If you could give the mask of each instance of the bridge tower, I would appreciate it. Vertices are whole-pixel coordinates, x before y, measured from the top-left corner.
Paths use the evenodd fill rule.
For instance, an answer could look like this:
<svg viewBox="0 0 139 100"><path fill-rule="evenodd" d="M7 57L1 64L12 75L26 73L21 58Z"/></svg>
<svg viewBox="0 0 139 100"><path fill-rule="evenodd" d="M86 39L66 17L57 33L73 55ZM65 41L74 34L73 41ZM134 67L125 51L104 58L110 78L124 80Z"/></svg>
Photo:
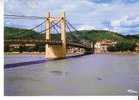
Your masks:
<svg viewBox="0 0 139 100"><path fill-rule="evenodd" d="M46 31L46 42L47 40L50 41L52 40L51 34L52 30L51 31L52 21L54 20L58 20L56 21L60 20L60 25L61 39L62 43L63 44L59 45L46 44L45 49L45 54L46 58L51 59L55 59L64 58L66 55L67 48L66 45L66 29L65 16L65 12L63 12L61 16L57 18L53 19L55 18L53 16L52 18L49 11L46 22L46 29L49 29L47 30Z"/></svg>

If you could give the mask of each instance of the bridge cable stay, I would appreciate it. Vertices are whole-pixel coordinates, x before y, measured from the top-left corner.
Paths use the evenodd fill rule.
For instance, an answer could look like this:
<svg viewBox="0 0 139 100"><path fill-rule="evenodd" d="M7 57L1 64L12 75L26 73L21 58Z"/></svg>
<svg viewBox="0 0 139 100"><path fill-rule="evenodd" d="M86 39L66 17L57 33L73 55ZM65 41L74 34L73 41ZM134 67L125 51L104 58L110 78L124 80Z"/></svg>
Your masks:
<svg viewBox="0 0 139 100"><path fill-rule="evenodd" d="M54 25L59 28L61 27L58 25L58 24Z"/></svg>
<svg viewBox="0 0 139 100"><path fill-rule="evenodd" d="M42 31L43 26L41 25L40 27L40 31Z"/></svg>
<svg viewBox="0 0 139 100"><path fill-rule="evenodd" d="M54 23L54 22L52 22L52 25L54 25L53 29L56 31L56 33L60 33L59 30L57 29L57 24ZM55 24L55 25L54 24Z"/></svg>
<svg viewBox="0 0 139 100"><path fill-rule="evenodd" d="M73 34L72 33L72 32L68 25L66 24L67 27L72 36L78 40L80 40ZM60 27L57 23L56 26L60 28Z"/></svg>
<svg viewBox="0 0 139 100"><path fill-rule="evenodd" d="M81 33L70 23L70 22L66 20L69 26L71 26L71 28L72 28L76 31L73 31L77 33L78 34L73 34L79 38L79 35L77 35ZM82 40L81 38L80 40Z"/></svg>
<svg viewBox="0 0 139 100"><path fill-rule="evenodd" d="M26 19L24 18L35 19L33 18L38 19L44 19L45 17L34 16L30 16L18 15L10 15L8 14L3 16L8 17L12 19L12 18L17 19ZM28 30L32 30L33 31L40 26L42 26L42 24L46 22L46 20L44 21L38 25ZM56 23L53 28L58 32L59 34L58 30L56 30L56 26L58 26ZM48 29L42 31L41 29L41 32L39 33L41 33L47 30ZM21 33L22 33L22 32L18 32ZM24 32L26 31L22 31Z"/></svg>
<svg viewBox="0 0 139 100"><path fill-rule="evenodd" d="M34 19L32 18L40 19L44 19L45 18L46 19L46 17L34 16L30 16L18 15L7 15L9 14L3 16L11 18L13 17L14 18L18 18L16 19L20 18L18 19L22 18L20 19L24 18L22 19L29 18ZM34 27L29 30L33 30L40 26L47 21L45 20L45 21Z"/></svg>
<svg viewBox="0 0 139 100"><path fill-rule="evenodd" d="M60 35L58 35L60 32L59 27L55 26L59 24L54 25L54 24L56 23L53 21L52 22L52 26L53 24L54 26L52 28L52 32L51 39L54 40L60 40L61 39Z"/></svg>
<svg viewBox="0 0 139 100"><path fill-rule="evenodd" d="M85 45L86 46L90 43L84 43L84 41L83 41L79 38L80 37L74 34L73 33L70 28L68 24L66 22L66 25L68 29L71 34L76 40L72 40L72 41L68 39L67 39L70 43L70 41L73 42L79 43ZM72 26L74 29L74 31L79 33L79 31L75 30L77 29ZM59 24L58 26L57 24L56 26L60 28Z"/></svg>
<svg viewBox="0 0 139 100"><path fill-rule="evenodd" d="M75 30L70 32L72 36L74 36L77 40L78 42L82 43L82 40L79 35L78 35L75 33L79 33L78 29L77 31L76 29L77 28L75 28L70 24L68 23L70 22L66 23L69 30L70 28L70 27L74 29ZM73 34L74 32L75 34Z"/></svg>
<svg viewBox="0 0 139 100"><path fill-rule="evenodd" d="M37 25L34 27L30 29L27 29L33 31L37 28L44 24L46 20L45 20L42 22L38 25ZM18 34L26 32L26 30L22 30L24 31L18 32Z"/></svg>
<svg viewBox="0 0 139 100"><path fill-rule="evenodd" d="M66 19L67 25L70 29L70 27L75 31L73 32L80 33L71 23L70 25L70 21L69 23ZM79 36L77 34L73 34L78 38Z"/></svg>
<svg viewBox="0 0 139 100"><path fill-rule="evenodd" d="M89 43L90 41L80 39L79 36L80 35L76 35L80 33L70 22L66 20L67 24L67 26L69 26L73 29L74 29L77 34L73 34L78 40L79 38L79 41L81 44L90 46L92 44Z"/></svg>
<svg viewBox="0 0 139 100"><path fill-rule="evenodd" d="M51 29L53 27L56 25L62 20L60 19L57 23L55 23L48 28L40 32L39 32L40 34L46 31L47 30ZM38 25L37 26L39 26L42 25L42 23ZM11 40L6 40L6 41L11 41ZM34 29L36 26L31 29ZM13 40L12 40L13 41ZM25 41L26 41L26 40ZM42 41L42 40L41 41Z"/></svg>
<svg viewBox="0 0 139 100"><path fill-rule="evenodd" d="M39 33L41 34L47 30L51 29L53 27L58 24L61 20L61 19L56 23L55 23L48 28L44 30L43 30L40 32Z"/></svg>
<svg viewBox="0 0 139 100"><path fill-rule="evenodd" d="M71 26L71 28L78 32L79 32L67 19L66 21L69 26Z"/></svg>
<svg viewBox="0 0 139 100"><path fill-rule="evenodd" d="M73 33L70 28L68 24L66 22L66 25L70 33L76 40L74 40L74 42L78 42L82 40L77 36L74 34ZM57 23L56 26L60 28L60 27ZM70 41L70 40L69 39L69 41Z"/></svg>
<svg viewBox="0 0 139 100"><path fill-rule="evenodd" d="M37 25L34 27L30 29L29 30L35 31L33 30L39 27L45 23L46 21L45 19L43 22L38 25Z"/></svg>
<svg viewBox="0 0 139 100"><path fill-rule="evenodd" d="M46 21L45 19L44 21L34 27L28 30L33 31L39 27L41 27Z"/></svg>
<svg viewBox="0 0 139 100"><path fill-rule="evenodd" d="M79 37L77 34L80 33L70 22L66 20L67 24L67 26L71 27L74 31L74 32L78 33L76 34L74 34L78 39Z"/></svg>
<svg viewBox="0 0 139 100"><path fill-rule="evenodd" d="M73 33L70 28L70 27L75 30L75 32L79 33L79 32L76 28L71 25L73 24L70 24L66 19L66 25L68 29L71 34L72 35L77 39L79 40L79 43L81 39L79 38L80 37L74 34L71 33ZM59 33L57 29L56 30L56 26L59 27L61 26L58 25L61 20L61 18L58 22L57 20L57 23L53 23L50 27L44 30L41 30L41 32L39 32L40 34L46 31L47 30L52 29L50 28L54 28L54 30L55 30ZM43 25L46 21L45 19L43 22L38 25L37 25L34 27L30 29L29 30L35 31L33 30ZM20 33L22 33L21 31ZM83 44L82 42L81 44ZM24 32L24 31L23 30L23 32Z"/></svg>
<svg viewBox="0 0 139 100"><path fill-rule="evenodd" d="M37 19L44 19L45 17L34 16L30 16L18 15L4 15L4 17L7 17L13 19L27 19L25 18L34 19L34 18ZM30 29L29 30L33 31L37 28L43 25L46 21L45 19L43 22L38 25L37 25L34 27ZM19 34L25 32L27 30L20 32L19 33Z"/></svg>
<svg viewBox="0 0 139 100"><path fill-rule="evenodd" d="M73 30L72 32L68 24L66 22L66 25L70 33L76 40L77 41L79 42L80 41L80 37L79 39L76 35L73 34ZM74 41L75 41L75 40L74 39Z"/></svg>

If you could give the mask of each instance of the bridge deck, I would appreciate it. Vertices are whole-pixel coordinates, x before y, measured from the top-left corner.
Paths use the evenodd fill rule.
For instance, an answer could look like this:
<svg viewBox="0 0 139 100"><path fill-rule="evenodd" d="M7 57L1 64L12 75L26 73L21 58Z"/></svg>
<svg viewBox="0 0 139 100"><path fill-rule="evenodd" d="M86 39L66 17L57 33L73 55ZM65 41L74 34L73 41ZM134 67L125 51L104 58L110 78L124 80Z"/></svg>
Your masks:
<svg viewBox="0 0 139 100"><path fill-rule="evenodd" d="M5 40L4 43L7 44L32 44L41 43L53 45L62 45L62 41L60 40L56 41L52 40ZM91 49L91 47L92 46L83 44L79 43L76 43L71 41L67 41L67 46L80 47L80 48Z"/></svg>

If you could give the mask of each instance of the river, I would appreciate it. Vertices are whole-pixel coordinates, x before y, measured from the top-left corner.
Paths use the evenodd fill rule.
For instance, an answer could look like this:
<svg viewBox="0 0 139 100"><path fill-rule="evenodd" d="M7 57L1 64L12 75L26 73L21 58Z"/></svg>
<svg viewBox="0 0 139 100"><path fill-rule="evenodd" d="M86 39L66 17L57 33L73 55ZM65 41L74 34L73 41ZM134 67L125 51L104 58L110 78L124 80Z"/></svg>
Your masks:
<svg viewBox="0 0 139 100"><path fill-rule="evenodd" d="M4 95L36 96L55 95L55 96L60 95L115 95L139 95L139 55L125 55L103 54L95 54L93 55L88 55L84 56L58 60L50 61L49 61L43 57L45 56L37 55L5 55L4 59L5 61L5 66L9 64L13 64L13 65L17 63L24 62L38 61L45 60L44 62L38 63L27 64L25 65L20 64L16 67L17 66L11 67L5 67L4 70Z"/></svg>

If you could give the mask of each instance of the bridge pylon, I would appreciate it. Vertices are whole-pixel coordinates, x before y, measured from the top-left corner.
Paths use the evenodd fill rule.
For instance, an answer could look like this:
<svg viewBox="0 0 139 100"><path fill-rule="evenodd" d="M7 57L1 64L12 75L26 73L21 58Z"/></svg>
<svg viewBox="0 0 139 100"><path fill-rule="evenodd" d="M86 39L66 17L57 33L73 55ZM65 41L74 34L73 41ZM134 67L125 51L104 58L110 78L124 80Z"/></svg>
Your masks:
<svg viewBox="0 0 139 100"><path fill-rule="evenodd" d="M65 57L67 52L66 41L66 24L65 20L66 22L65 16L65 12L63 12L61 16L56 18L52 17L50 14L50 12L48 12L48 16L45 18L47 18L46 21L46 29L49 29L47 30L46 31L46 41L52 41L51 32L52 32L51 28L52 24L52 21L60 21L60 25L61 39L62 43L63 44L59 45L46 44L45 49L45 54L46 58L51 59L56 59L63 58Z"/></svg>

